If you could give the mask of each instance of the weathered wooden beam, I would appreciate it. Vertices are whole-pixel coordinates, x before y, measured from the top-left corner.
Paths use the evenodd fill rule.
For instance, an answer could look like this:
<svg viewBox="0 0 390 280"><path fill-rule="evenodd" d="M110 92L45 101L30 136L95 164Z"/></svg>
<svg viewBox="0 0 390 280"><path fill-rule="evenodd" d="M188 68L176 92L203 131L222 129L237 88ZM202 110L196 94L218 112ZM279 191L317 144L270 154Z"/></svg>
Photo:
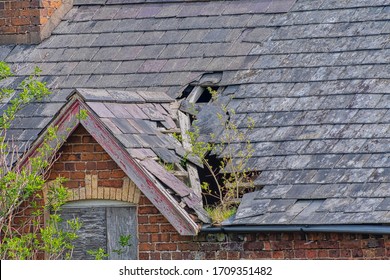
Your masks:
<svg viewBox="0 0 390 280"><path fill-rule="evenodd" d="M196 103L201 96L205 89L202 87L198 86L194 88L186 99L189 103Z"/></svg>
<svg viewBox="0 0 390 280"><path fill-rule="evenodd" d="M187 151L191 151L192 147L189 135L188 134L189 129L190 131L191 124L189 116L180 111L178 111L178 117L180 125L181 132L182 138L182 142L183 146ZM189 162L188 161L186 165L187 167L187 171L188 171L191 188L197 196L198 195L201 199L202 195L200 181L198 172L196 167L193 163Z"/></svg>

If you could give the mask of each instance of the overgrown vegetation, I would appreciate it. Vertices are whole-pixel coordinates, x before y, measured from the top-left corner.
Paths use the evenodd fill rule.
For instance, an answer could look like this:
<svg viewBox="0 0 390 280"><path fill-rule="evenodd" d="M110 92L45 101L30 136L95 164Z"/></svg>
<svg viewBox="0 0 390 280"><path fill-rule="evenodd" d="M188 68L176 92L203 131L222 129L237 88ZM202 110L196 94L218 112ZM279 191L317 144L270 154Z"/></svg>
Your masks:
<svg viewBox="0 0 390 280"><path fill-rule="evenodd" d="M127 248L130 248L132 244L131 243L132 235L130 234L128 235L121 235L118 242L119 248L114 250L112 251L120 256L125 253ZM96 260L104 260L109 258L111 256L103 249L105 248L99 248L95 250L87 250L87 254L91 256Z"/></svg>
<svg viewBox="0 0 390 280"><path fill-rule="evenodd" d="M48 259L71 258L73 247L71 242L77 238L77 232L81 225L77 219L68 221L66 229L60 228L61 219L59 215L59 210L66 200L68 193L63 184L64 180L60 177L49 184L45 184L45 174L55 159L53 155L59 146L56 127L49 128L45 138L40 146L24 165L16 164L19 155L23 153L23 148L16 144L16 140L6 135L17 113L31 102L38 101L50 94L45 84L39 81L40 70L36 67L34 72L20 84L17 91L6 88L0 88L0 101L2 101L3 112L0 118L0 259L16 259L20 260L44 258ZM12 76L12 71L6 63L0 61L0 81Z"/></svg>
<svg viewBox="0 0 390 280"><path fill-rule="evenodd" d="M200 141L200 128L197 124L197 119L192 124L192 129L186 133L190 139L191 149L190 154L201 159L209 174L210 180L201 182L201 187L204 194L208 197L214 198L217 201L212 205L207 205L206 210L214 223L219 223L226 219L235 213L240 197L246 192L253 187L252 173L248 167L248 162L252 158L254 151L252 143L247 138L246 133L238 128L232 120L236 113L231 109L219 102L219 97L217 91L209 87L208 90L212 97L212 101L216 104L220 104L223 114L217 113L217 117L219 121L220 125L224 127L222 135L209 134L211 142ZM246 132L248 132L254 128L254 120L249 117ZM212 161L209 155L212 154L220 155L216 160ZM174 136L181 142L183 137Z"/></svg>

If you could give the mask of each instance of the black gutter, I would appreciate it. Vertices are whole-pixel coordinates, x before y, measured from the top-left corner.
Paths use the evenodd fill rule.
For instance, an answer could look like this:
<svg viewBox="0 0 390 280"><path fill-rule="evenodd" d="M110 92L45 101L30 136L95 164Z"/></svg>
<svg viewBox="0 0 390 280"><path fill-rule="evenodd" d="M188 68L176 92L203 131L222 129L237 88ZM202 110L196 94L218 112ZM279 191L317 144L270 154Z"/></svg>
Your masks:
<svg viewBox="0 0 390 280"><path fill-rule="evenodd" d="M245 233L268 232L310 232L337 233L346 233L369 234L390 234L390 226L386 225L287 225L261 226L257 225L239 226L217 226L203 225L200 231L202 233Z"/></svg>

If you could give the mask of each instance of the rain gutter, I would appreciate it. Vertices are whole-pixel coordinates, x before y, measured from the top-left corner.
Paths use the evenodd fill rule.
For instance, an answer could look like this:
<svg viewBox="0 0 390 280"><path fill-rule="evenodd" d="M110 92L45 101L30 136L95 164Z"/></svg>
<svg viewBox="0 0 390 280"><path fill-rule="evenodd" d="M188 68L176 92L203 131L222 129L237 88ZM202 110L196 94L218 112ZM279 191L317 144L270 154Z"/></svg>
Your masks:
<svg viewBox="0 0 390 280"><path fill-rule="evenodd" d="M255 225L233 226L219 226L203 225L200 232L205 233L246 233L269 232L301 232L305 233L307 232L340 233L347 233L370 234L390 234L390 225L277 225L269 226L265 225L263 226Z"/></svg>

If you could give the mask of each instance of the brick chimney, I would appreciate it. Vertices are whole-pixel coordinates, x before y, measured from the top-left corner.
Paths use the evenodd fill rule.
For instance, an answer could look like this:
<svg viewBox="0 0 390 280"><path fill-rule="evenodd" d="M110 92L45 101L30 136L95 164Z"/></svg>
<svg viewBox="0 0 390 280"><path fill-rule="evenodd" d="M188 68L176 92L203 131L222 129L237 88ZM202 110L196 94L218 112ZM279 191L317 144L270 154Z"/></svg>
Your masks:
<svg viewBox="0 0 390 280"><path fill-rule="evenodd" d="M71 8L73 4L73 0L0 0L0 44L37 44L46 38L50 36L52 31L59 23L63 17Z"/></svg>

